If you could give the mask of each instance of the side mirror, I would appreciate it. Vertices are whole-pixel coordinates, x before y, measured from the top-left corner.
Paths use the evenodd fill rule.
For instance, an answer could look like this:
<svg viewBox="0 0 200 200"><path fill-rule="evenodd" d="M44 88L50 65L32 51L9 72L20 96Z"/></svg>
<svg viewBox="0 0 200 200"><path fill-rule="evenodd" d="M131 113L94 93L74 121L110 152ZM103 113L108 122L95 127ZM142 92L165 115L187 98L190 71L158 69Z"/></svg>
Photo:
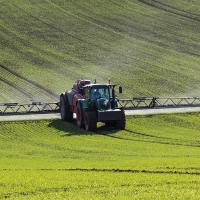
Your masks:
<svg viewBox="0 0 200 200"><path fill-rule="evenodd" d="M120 84L119 89L119 93L122 93L122 86Z"/></svg>

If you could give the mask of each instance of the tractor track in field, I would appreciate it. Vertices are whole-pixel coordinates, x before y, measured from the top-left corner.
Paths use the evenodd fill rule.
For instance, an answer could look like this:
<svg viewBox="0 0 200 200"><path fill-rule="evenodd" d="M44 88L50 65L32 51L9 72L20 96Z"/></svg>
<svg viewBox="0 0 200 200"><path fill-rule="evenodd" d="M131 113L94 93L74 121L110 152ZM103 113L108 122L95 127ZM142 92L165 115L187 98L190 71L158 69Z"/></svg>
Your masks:
<svg viewBox="0 0 200 200"><path fill-rule="evenodd" d="M20 79L21 79L38 88L42 90L50 95L55 98L58 99L59 95L58 95L54 93L50 90L42 86L37 83L35 83L35 82L24 77L15 72L7 67L1 64L0 63L0 67L3 69L7 71L13 75L14 75ZM17 89L17 88L18 87L14 88Z"/></svg>
<svg viewBox="0 0 200 200"><path fill-rule="evenodd" d="M105 134L98 130L94 132L94 133L107 137L109 137L121 140L132 141L136 141L150 143L163 144L179 146L195 147L199 148L200 146L200 144L196 144L198 143L191 145L193 144L180 143L183 142L188 142L188 141L173 139L173 142L171 141L172 140L171 138L159 137L143 133L140 133L136 132L126 129L125 128L124 132L132 133L132 134L144 136L144 137L148 137L148 138L144 139L140 139L134 138L134 139L119 137L115 135L109 134ZM147 139L150 138L157 138L159 139L170 140L168 143L168 141L156 141ZM189 141L192 142L197 142L195 141Z"/></svg>
<svg viewBox="0 0 200 200"><path fill-rule="evenodd" d="M59 31L60 32L65 34L66 35L70 36L70 37L75 39L77 40L85 43L96 47L101 49L106 50L106 49L94 44L95 43L91 43L87 41L73 35L68 33L65 31L51 24L44 21L39 18L34 16L30 13L29 13L21 8L15 4L12 3L12 5L19 9L28 15L37 20L50 27L54 29Z"/></svg>
<svg viewBox="0 0 200 200"><path fill-rule="evenodd" d="M162 2L157 1L159 0L154 0L155 3L156 1L156 3L167 7L171 9L175 10L179 12L185 13L193 16L200 17L200 15L192 13L182 9L180 9L176 7L171 6Z"/></svg>
<svg viewBox="0 0 200 200"><path fill-rule="evenodd" d="M200 22L200 19L198 19L199 15L188 12L184 10L178 9L177 8L166 4L158 1L156 0L150 1L152 2L147 2L147 0L137 0L140 2L147 5L155 8L161 10L168 12L172 14L174 14L185 18L199 22ZM189 16L186 14L193 15L194 17Z"/></svg>
<svg viewBox="0 0 200 200"><path fill-rule="evenodd" d="M82 39L71 34L70 34L63 30L49 23L48 23L37 17L36 17L30 13L29 13L18 6L12 3L12 5L19 9L23 12L35 19L48 26L56 30L57 30L62 33L69 36L70 37L89 45L91 45L95 47L104 51L107 51L107 48L104 48L100 46ZM107 23L101 21L97 19L79 14L79 15L76 16L86 21L89 23L96 24L94 25L99 26L104 29L107 29L121 35L122 34L127 33L122 29L120 29L120 28ZM152 43L152 41L148 39L145 36L145 38L138 35L137 36L139 39L144 39L149 42ZM133 37L137 37L134 34L132 35L129 34L128 36L131 40ZM138 29L140 28L140 26L136 26L133 28ZM126 55L118 53L118 54L124 57ZM127 24L125 24L128 26L131 26ZM137 60L136 57L135 59Z"/></svg>
<svg viewBox="0 0 200 200"><path fill-rule="evenodd" d="M145 170L123 169L100 169L96 168L88 169L80 168L76 168L74 169L66 169L66 171L86 171L103 172L109 172L126 173L139 173L156 174L183 174L196 175L200 175L200 172L190 172L174 171L167 171L151 170ZM63 170L62 168L61 170Z"/></svg>
<svg viewBox="0 0 200 200"><path fill-rule="evenodd" d="M173 170L175 171L169 170L171 171L155 170L146 170L128 169L114 169L116 168L110 169L92 168L61 168L55 169L49 168L45 168L43 169L36 169L39 171L77 171L94 172L105 172L122 173L138 173L155 174L170 174L187 175L200 175L200 172L195 172L181 171ZM35 171L35 169L1 169L1 171ZM199 170L198 168L197 170Z"/></svg>
<svg viewBox="0 0 200 200"><path fill-rule="evenodd" d="M1 81L6 84L18 91L25 96L31 99L32 99L32 95L31 95L28 93L23 90L25 89L20 88L20 87L15 85L7 80L0 77L0 81Z"/></svg>

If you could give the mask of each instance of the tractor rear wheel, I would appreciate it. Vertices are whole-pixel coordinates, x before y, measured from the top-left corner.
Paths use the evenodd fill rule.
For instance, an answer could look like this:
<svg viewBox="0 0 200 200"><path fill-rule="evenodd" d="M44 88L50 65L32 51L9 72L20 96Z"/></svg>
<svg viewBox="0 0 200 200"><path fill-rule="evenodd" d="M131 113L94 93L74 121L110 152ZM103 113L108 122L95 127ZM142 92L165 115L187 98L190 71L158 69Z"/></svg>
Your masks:
<svg viewBox="0 0 200 200"><path fill-rule="evenodd" d="M97 120L96 113L93 111L86 111L84 117L85 125L85 129L89 131L93 131L96 130L97 126Z"/></svg>
<svg viewBox="0 0 200 200"><path fill-rule="evenodd" d="M79 128L83 128L84 126L84 116L82 111L81 110L80 105L81 104L77 103L76 112L76 117L77 125Z"/></svg>
<svg viewBox="0 0 200 200"><path fill-rule="evenodd" d="M123 109L121 111L121 120L115 121L114 123L114 127L118 129L124 130L125 128L126 122L125 113Z"/></svg>
<svg viewBox="0 0 200 200"><path fill-rule="evenodd" d="M73 120L73 112L70 111L70 107L69 104L68 99L65 101L63 94L60 98L60 105L61 119L64 121L69 121L69 122Z"/></svg>

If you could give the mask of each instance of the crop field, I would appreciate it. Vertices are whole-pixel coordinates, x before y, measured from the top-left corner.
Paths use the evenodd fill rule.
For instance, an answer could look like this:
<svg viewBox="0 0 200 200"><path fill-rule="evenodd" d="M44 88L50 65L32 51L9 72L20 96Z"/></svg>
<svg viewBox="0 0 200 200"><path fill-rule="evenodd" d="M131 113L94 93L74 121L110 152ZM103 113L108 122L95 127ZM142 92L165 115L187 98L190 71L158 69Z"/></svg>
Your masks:
<svg viewBox="0 0 200 200"><path fill-rule="evenodd" d="M85 1L47 0L0 0L0 103L29 103L31 99L43 102L59 101L60 93L71 89L75 79L97 79L97 83L106 83L109 76L112 83L123 85L123 92L118 98L145 97L149 96L164 97L195 97L200 96L200 36L200 0L89 0ZM105 126L99 122L96 132L90 132L77 128L75 123L64 122L59 119L24 121L0 121L0 199L128 199L192 199L200 199L200 112L184 114L167 114L136 116L126 116L126 129L122 131Z"/></svg>
<svg viewBox="0 0 200 200"><path fill-rule="evenodd" d="M172 0L168 1L160 0L131 0L123 1L119 0L111 1L103 0L89 1L41 0L0 0L0 43L0 84L1 90L0 103L11 102L27 103L32 99L43 101L57 101L60 93L66 90L70 90L75 80L80 78L95 79L100 83L105 83L110 76L112 83L120 84L125 88L122 97L130 98L140 96L199 96L200 75L199 71L200 55L200 0L194 0Z"/></svg>
<svg viewBox="0 0 200 200"><path fill-rule="evenodd" d="M200 143L199 137L200 133L200 113L190 113L188 114L171 114L147 116L127 116L127 125L126 129L122 131L107 127L99 122L97 132L88 132L83 129L79 129L72 123L64 122L58 119L44 120L9 122L0 122L0 199L8 198L13 199L54 199L200 199L200 169L199 165L200 155L199 153Z"/></svg>

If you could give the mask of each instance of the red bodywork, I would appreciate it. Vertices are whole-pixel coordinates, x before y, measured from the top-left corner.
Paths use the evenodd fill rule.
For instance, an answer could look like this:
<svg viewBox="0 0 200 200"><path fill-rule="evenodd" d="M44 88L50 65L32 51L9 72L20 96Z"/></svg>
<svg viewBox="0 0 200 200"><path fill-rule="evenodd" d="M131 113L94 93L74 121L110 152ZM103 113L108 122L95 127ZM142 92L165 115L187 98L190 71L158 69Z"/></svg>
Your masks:
<svg viewBox="0 0 200 200"><path fill-rule="evenodd" d="M84 97L80 94L76 93L73 98L73 104L74 105L70 106L70 111L74 113L76 113L76 107L78 98L79 99L83 99Z"/></svg>
<svg viewBox="0 0 200 200"><path fill-rule="evenodd" d="M82 87L87 84L90 84L90 80L85 80L87 81L83 80L79 80L75 83L74 88L77 88L72 90L76 92L73 97L73 105L70 105L70 111L74 113L76 113L76 108L78 99L83 99L85 97L83 88ZM81 93L82 91L82 95Z"/></svg>

